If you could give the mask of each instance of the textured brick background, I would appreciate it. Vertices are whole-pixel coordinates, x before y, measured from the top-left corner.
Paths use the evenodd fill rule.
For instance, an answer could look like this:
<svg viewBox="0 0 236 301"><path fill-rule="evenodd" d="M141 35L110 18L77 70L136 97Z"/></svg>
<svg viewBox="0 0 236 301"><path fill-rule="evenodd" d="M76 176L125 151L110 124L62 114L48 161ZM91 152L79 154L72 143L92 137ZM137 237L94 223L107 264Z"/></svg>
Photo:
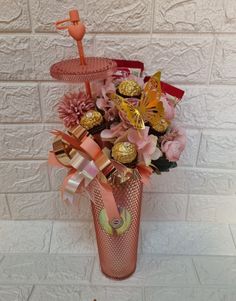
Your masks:
<svg viewBox="0 0 236 301"><path fill-rule="evenodd" d="M86 53L90 55L104 55L109 57L139 59L145 62L147 74L159 69L163 70L163 79L185 89L186 95L178 110L178 119L187 130L188 144L180 162L179 168L161 176L154 176L144 195L143 219L147 221L197 221L227 223L236 222L236 50L236 2L232 0L192 0L188 1L172 0L117 1L73 0L64 1L54 0L10 0L3 3L0 12L0 190L0 219L38 220L45 219L78 220L84 222L91 220L89 205L85 198L81 200L80 207L68 208L61 203L58 190L65 171L51 169L46 162L51 138L48 132L52 129L61 126L56 113L56 104L65 91L78 88L53 81L49 74L49 65L66 57L73 57L76 53L73 41L61 32L57 34L52 23L56 20L67 17L67 10L77 7L87 27L87 33L85 41ZM57 238L53 247L57 251Z"/></svg>
<svg viewBox="0 0 236 301"><path fill-rule="evenodd" d="M121 301L236 301L236 88L236 0L27 0L0 0L0 300L9 301L93 301ZM148 75L161 68L164 79L186 90L186 95L178 109L178 120L186 129L188 137L187 147L180 161L178 169L152 178L150 185L145 188L138 262L136 273L128 280L117 282L106 279L100 271L89 203L85 196L71 208L61 202L59 188L66 170L53 169L47 165L47 154L51 144L50 130L63 127L57 118L56 107L58 101L65 91L79 89L79 85L69 85L53 81L48 73L50 65L63 58L75 56L76 52L73 41L63 32L56 33L53 22L67 17L67 11L77 7L88 29L84 43L87 55L104 55L110 57L144 60Z"/></svg>

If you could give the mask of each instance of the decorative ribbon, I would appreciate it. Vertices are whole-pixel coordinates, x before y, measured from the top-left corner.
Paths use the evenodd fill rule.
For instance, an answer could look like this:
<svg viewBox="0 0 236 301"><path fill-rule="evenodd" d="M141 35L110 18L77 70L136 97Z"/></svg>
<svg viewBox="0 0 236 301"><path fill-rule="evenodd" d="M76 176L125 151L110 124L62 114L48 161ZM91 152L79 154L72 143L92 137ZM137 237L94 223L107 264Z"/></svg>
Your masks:
<svg viewBox="0 0 236 301"><path fill-rule="evenodd" d="M113 74L113 78L120 78L129 76L131 74L135 74L137 77L137 75L141 77L144 70L144 63L140 61L129 60L113 59L112 60L116 62L117 66L117 71Z"/></svg>
<svg viewBox="0 0 236 301"><path fill-rule="evenodd" d="M112 189L108 181L116 169L111 161L95 141L91 138L89 133L79 125L67 133L56 130L52 131L52 132L56 137L53 143L53 152L50 152L48 160L50 165L59 166L65 166L70 169L63 182L62 189L62 195L63 199L73 202L75 194L82 189L87 187L90 182L96 178L99 184L100 191L103 197L104 206L110 223L114 220L120 220L120 214L115 201L112 191Z"/></svg>
<svg viewBox="0 0 236 301"><path fill-rule="evenodd" d="M62 198L71 202L73 202L76 194L86 188L92 180L96 180L103 199L104 207L111 225L121 221L121 217L114 198L111 186L109 182L111 179L114 184L120 185L135 175L139 177L143 183L147 183L148 180L152 172L152 169L142 164L138 165L135 174L133 170L128 168L123 165L109 159L107 155L91 137L87 131L79 125L73 129L68 131L68 134L57 130L51 131L56 137L53 143L53 150L49 154L48 160L49 164L59 167L63 166L69 168L69 171L62 184Z"/></svg>
<svg viewBox="0 0 236 301"><path fill-rule="evenodd" d="M137 169L141 177L141 182L142 180L143 184L147 184L148 183L153 172L153 169L151 167L144 165L146 164L141 163L137 165Z"/></svg>

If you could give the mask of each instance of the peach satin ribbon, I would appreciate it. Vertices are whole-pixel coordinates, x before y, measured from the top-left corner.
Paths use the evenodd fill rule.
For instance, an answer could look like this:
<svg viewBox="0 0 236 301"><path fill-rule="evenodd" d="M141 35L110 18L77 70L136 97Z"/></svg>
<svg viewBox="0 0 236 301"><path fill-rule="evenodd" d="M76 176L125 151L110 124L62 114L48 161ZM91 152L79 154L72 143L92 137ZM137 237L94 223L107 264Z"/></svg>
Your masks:
<svg viewBox="0 0 236 301"><path fill-rule="evenodd" d="M107 213L109 221L120 219L120 214L115 201L110 184L108 182L107 177L108 175L104 172L110 171L115 169L112 163L95 141L90 137L88 136L81 140L81 141L71 136L60 131L55 130L52 133L61 139L75 150L72 158L70 158L69 165L64 165L60 160L55 151L49 153L49 157L48 160L49 164L60 167L65 166L71 169L70 170L64 180L62 186L62 195L63 199L73 202L75 194L82 188L86 188L91 181L96 178L99 184L100 190L103 197L104 207ZM101 174L98 181L97 175Z"/></svg>

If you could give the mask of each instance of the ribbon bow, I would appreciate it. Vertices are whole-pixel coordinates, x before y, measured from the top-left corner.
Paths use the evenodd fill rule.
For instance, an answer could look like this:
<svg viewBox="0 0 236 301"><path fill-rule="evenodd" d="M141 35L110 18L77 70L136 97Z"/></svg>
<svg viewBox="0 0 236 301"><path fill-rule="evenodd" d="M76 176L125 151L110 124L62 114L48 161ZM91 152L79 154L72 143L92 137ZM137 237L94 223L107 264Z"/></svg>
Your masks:
<svg viewBox="0 0 236 301"><path fill-rule="evenodd" d="M100 191L103 197L103 202L110 224L115 224L117 227L117 221L120 222L120 214L118 209L112 192L112 188L108 181L116 169L111 161L96 142L91 137L87 131L79 125L68 131L68 134L57 130L51 131L56 137L53 143L53 150L49 154L49 164L56 166L64 166L70 169L63 182L62 189L62 198L71 202L73 202L75 194L84 188L86 188L92 180L96 179L99 185Z"/></svg>

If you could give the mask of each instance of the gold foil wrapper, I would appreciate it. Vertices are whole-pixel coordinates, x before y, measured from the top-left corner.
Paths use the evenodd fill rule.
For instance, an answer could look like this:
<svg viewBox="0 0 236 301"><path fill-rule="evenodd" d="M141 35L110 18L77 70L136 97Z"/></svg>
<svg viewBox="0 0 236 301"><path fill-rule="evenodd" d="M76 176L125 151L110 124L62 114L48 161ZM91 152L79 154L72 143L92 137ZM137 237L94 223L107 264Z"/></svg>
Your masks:
<svg viewBox="0 0 236 301"><path fill-rule="evenodd" d="M118 89L119 93L123 95L123 96L132 97L137 97L141 95L142 90L138 83L133 80L125 80L119 84Z"/></svg>
<svg viewBox="0 0 236 301"><path fill-rule="evenodd" d="M153 125L153 129L160 133L162 133L166 131L169 125L168 121L164 120L166 119L161 119L159 123L157 123L154 127Z"/></svg>
<svg viewBox="0 0 236 301"><path fill-rule="evenodd" d="M84 116L82 117L80 121L80 125L86 129L87 130L89 130L96 126L100 125L103 121L103 118L100 112L93 110L89 110L91 111L86 112Z"/></svg>
<svg viewBox="0 0 236 301"><path fill-rule="evenodd" d="M112 157L117 161L124 164L129 163L130 163L136 159L137 153L135 145L129 142L119 142L115 144L112 149Z"/></svg>

